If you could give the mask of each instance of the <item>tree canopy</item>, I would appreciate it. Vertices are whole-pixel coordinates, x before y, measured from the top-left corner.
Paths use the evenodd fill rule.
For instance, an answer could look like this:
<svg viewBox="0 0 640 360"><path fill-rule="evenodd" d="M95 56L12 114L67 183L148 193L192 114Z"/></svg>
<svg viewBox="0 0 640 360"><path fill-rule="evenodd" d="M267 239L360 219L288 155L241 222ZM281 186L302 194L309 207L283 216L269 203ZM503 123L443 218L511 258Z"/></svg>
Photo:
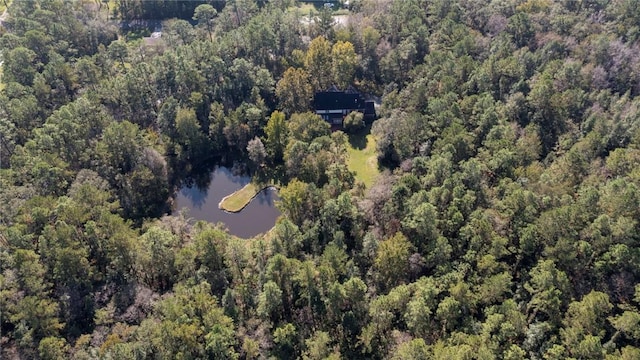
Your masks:
<svg viewBox="0 0 640 360"><path fill-rule="evenodd" d="M33 359L265 359L640 359L640 9L636 1L353 0L315 7L288 0L182 1L165 0L73 1L10 1L0 31L0 358ZM176 191L184 184L204 184L215 165L248 171L256 181L278 184L280 217L268 233L244 240L229 233L223 225L197 221L175 208ZM344 129L333 127L312 109L313 94L334 86L374 99L379 117L371 124L358 112L344 113ZM349 166L349 152L365 149L367 134L375 140L379 177L367 188Z"/></svg>

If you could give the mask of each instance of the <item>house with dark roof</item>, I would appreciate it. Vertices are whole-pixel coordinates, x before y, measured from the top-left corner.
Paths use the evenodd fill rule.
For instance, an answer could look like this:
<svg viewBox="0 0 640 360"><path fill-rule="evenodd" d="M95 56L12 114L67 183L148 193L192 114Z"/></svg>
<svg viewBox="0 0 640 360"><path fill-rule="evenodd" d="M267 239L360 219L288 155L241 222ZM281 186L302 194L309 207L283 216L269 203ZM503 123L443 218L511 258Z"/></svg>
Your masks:
<svg viewBox="0 0 640 360"><path fill-rule="evenodd" d="M363 113L365 122L369 122L374 120L376 115L373 101L368 101L358 92L352 88L342 91L338 90L335 86L325 91L316 93L314 97L314 106L315 112L332 125L342 126L344 118L350 113L354 111Z"/></svg>

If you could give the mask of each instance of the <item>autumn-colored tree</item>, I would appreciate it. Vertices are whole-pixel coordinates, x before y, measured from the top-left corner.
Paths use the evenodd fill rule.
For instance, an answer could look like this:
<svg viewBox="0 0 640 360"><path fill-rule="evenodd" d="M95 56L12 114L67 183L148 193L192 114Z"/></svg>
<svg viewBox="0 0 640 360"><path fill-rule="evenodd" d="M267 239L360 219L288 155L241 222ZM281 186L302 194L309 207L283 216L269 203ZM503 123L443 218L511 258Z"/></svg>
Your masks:
<svg viewBox="0 0 640 360"><path fill-rule="evenodd" d="M324 36L319 36L312 40L307 51L304 62L307 73L311 75L311 80L312 90L316 92L325 90L330 87L332 80L332 51L330 42Z"/></svg>
<svg viewBox="0 0 640 360"><path fill-rule="evenodd" d="M409 258L412 249L412 245L402 233L396 233L395 235L380 243L375 260L375 267L379 284L382 290L388 290L400 284L407 279L409 264Z"/></svg>
<svg viewBox="0 0 640 360"><path fill-rule="evenodd" d="M356 68L358 64L358 58L352 43L348 42L338 41L333 46L331 50L331 60L332 78L335 85L342 89L345 89L353 84Z"/></svg>
<svg viewBox="0 0 640 360"><path fill-rule="evenodd" d="M284 151L288 137L288 128L284 113L275 110L271 115L265 127L265 146L269 155L274 163L278 164L283 161Z"/></svg>
<svg viewBox="0 0 640 360"><path fill-rule="evenodd" d="M305 70L301 69L290 68L285 71L281 80L279 80L276 86L276 95L279 100L280 107L285 113L290 115L296 112L302 112L308 110L311 99L313 95L313 89L310 83L309 76Z"/></svg>

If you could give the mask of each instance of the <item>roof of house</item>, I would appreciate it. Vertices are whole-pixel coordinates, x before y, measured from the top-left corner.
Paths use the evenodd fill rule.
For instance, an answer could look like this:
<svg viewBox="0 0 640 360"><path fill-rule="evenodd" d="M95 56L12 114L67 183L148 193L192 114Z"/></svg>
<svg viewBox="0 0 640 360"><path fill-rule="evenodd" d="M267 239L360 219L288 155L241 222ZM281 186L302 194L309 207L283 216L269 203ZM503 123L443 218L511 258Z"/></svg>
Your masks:
<svg viewBox="0 0 640 360"><path fill-rule="evenodd" d="M362 112L365 116L365 118L375 118L376 114L373 100L371 101L365 100L365 97L352 87L350 86L344 91L339 90L337 87L334 86L322 92L316 92L314 98L314 107L316 111L335 110L353 110Z"/></svg>
<svg viewBox="0 0 640 360"><path fill-rule="evenodd" d="M376 112L375 111L375 105L373 101L365 101L365 105L364 112L365 115L371 115L375 116Z"/></svg>
<svg viewBox="0 0 640 360"><path fill-rule="evenodd" d="M338 109L365 110L365 101L359 93L347 93L340 91L328 91L326 92L319 92L314 95L314 108L317 110L333 110Z"/></svg>

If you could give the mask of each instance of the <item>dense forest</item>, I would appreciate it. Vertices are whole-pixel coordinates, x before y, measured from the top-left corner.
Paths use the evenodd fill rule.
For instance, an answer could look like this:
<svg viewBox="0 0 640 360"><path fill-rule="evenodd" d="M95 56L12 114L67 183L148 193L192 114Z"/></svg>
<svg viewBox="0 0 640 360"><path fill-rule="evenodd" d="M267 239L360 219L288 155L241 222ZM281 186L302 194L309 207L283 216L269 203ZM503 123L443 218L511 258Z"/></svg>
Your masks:
<svg viewBox="0 0 640 360"><path fill-rule="evenodd" d="M104 1L13 0L0 23L0 359L640 359L640 3L635 0L353 0L308 11L294 0L233 1L127 0ZM280 178L280 217L271 232L244 240L229 234L222 225L193 220L173 206L175 190L185 182L206 183L211 167L222 164L243 168L258 177ZM383 99L370 133L375 137L380 174L368 188L346 164L350 127L337 132L312 111L312 95L333 85L352 88ZM161 38L145 37L160 27ZM337 11L349 21L336 22Z"/></svg>

